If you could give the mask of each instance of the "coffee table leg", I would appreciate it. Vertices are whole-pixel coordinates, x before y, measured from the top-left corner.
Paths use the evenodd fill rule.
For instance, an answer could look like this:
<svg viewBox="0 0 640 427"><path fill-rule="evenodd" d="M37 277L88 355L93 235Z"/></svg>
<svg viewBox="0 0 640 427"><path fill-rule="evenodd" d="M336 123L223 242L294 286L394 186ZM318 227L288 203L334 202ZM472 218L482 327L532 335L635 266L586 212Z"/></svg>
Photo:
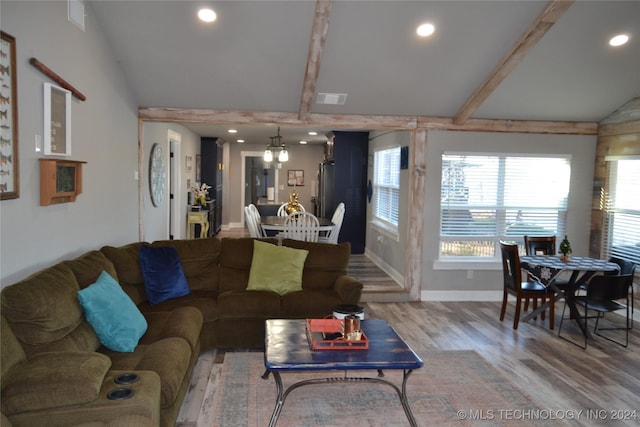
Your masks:
<svg viewBox="0 0 640 427"><path fill-rule="evenodd" d="M401 395L400 394L400 399L404 410L410 424L413 427L417 426L417 424L409 404L406 391L406 385L408 378L413 371L412 369L408 370L404 370Z"/></svg>
<svg viewBox="0 0 640 427"><path fill-rule="evenodd" d="M284 402L284 390L282 380L279 372L275 371L266 371L268 372L272 372L274 379L276 383L277 393L277 397L275 406L269 423L269 427L275 427ZM265 376L262 377L266 380Z"/></svg>

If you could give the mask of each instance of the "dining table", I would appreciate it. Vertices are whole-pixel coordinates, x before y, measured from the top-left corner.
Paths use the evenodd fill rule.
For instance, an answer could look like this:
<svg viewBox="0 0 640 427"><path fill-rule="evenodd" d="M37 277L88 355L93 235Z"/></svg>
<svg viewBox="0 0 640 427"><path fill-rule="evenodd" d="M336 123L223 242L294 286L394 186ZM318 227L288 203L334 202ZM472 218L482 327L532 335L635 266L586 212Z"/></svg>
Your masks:
<svg viewBox="0 0 640 427"><path fill-rule="evenodd" d="M564 299L570 310L571 318L576 321L584 335L590 335L575 302L576 291L598 272L619 272L620 268L618 264L604 260L589 257L577 256L571 257L567 260L563 260L560 255L536 255L534 256L524 256L520 257L521 268L538 281L556 292L556 301ZM548 308L550 301L548 301L523 317L521 321L527 321L534 318ZM557 286L556 280L563 272L570 272L570 277L563 290Z"/></svg>
<svg viewBox="0 0 640 427"><path fill-rule="evenodd" d="M260 224L263 230L267 231L276 232L283 232L285 224L286 216L261 216L260 220ZM319 225L319 229L320 233L331 231L335 225L332 223L331 219L327 218L318 217Z"/></svg>

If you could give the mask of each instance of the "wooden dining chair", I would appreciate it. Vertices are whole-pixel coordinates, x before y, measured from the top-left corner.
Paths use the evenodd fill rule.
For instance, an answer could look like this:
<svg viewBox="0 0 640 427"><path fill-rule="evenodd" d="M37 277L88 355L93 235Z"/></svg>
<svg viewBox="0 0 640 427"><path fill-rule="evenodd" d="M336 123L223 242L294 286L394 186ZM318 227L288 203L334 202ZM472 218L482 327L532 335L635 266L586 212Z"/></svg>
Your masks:
<svg viewBox="0 0 640 427"><path fill-rule="evenodd" d="M245 220L247 227L249 231L250 237L257 238L262 237L259 227L259 223L260 222L256 223L256 219L252 211L249 206L245 206L244 210L245 212Z"/></svg>
<svg viewBox="0 0 640 427"><path fill-rule="evenodd" d="M514 317L513 330L517 329L519 322L521 312L522 300L528 298L545 301L550 300L549 326L552 331L554 328L554 318L555 292L536 281L531 280L523 281L519 253L518 245L514 243L509 243L501 241L500 244L503 272L503 298L500 316L500 322L504 319L509 295L514 295L516 298L516 307Z"/></svg>
<svg viewBox="0 0 640 427"><path fill-rule="evenodd" d="M332 229L325 234L324 236L320 236L318 241L321 242L328 243L337 244L340 231L343 222L345 211L345 206L342 201L336 208L331 219L331 221L334 225Z"/></svg>
<svg viewBox="0 0 640 427"><path fill-rule="evenodd" d="M532 236L524 235L525 251L527 256L546 255L556 255L556 235L548 236ZM569 281L564 279L556 278L555 283L558 288L565 290ZM527 310L529 301L525 300L525 311ZM536 280L532 276L528 275L527 280Z"/></svg>
<svg viewBox="0 0 640 427"><path fill-rule="evenodd" d="M319 222L316 216L307 212L294 212L285 219L283 237L286 238L311 242L317 242L319 234Z"/></svg>

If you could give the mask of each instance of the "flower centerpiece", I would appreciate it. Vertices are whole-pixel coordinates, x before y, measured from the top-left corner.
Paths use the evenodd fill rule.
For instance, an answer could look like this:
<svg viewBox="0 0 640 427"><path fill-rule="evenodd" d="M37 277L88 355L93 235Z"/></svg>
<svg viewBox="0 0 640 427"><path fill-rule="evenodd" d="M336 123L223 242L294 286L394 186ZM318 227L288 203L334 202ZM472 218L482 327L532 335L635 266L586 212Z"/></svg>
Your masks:
<svg viewBox="0 0 640 427"><path fill-rule="evenodd" d="M561 259L561 260L565 262L569 261L569 257L568 255L572 253L571 243L568 240L568 238L566 234L564 238L562 241L559 246L559 253L562 254Z"/></svg>
<svg viewBox="0 0 640 427"><path fill-rule="evenodd" d="M202 207L206 206L206 202L208 194L208 190L212 187L203 182L199 186L197 183L192 186L192 190L194 197L194 206L198 206Z"/></svg>

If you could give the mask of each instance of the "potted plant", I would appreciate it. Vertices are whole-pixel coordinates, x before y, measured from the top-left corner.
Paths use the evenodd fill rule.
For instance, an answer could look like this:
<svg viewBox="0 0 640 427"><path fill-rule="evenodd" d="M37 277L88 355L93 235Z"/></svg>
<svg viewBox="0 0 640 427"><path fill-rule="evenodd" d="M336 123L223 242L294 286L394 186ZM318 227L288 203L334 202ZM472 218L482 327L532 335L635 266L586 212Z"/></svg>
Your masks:
<svg viewBox="0 0 640 427"><path fill-rule="evenodd" d="M564 238L562 241L559 246L559 252L561 255L561 260L565 262L569 262L569 257L568 255L572 253L571 243L568 240L568 238L566 234Z"/></svg>
<svg viewBox="0 0 640 427"><path fill-rule="evenodd" d="M198 210L206 208L208 190L212 187L204 183L200 185L196 184L192 186L192 190L194 195L194 205L192 206L192 210Z"/></svg>

